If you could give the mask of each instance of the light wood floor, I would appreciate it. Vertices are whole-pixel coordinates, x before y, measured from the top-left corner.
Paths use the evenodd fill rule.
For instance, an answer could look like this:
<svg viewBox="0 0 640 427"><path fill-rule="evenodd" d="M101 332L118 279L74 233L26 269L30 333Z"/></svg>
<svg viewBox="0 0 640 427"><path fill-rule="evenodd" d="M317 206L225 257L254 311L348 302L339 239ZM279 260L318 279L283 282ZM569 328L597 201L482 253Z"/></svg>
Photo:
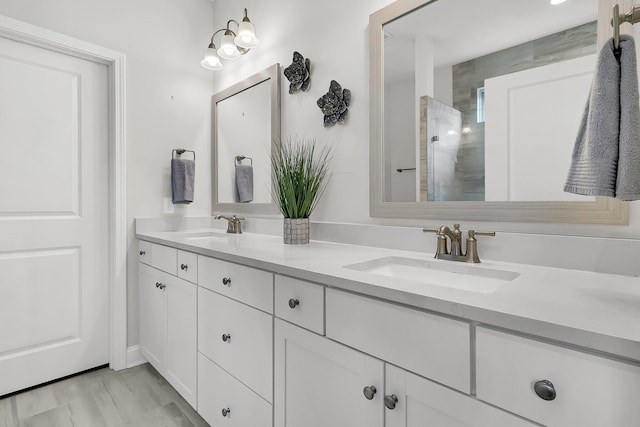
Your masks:
<svg viewBox="0 0 640 427"><path fill-rule="evenodd" d="M144 427L174 427L209 426L174 389L148 363L139 366L117 372L106 368L90 372L8 397L0 400L0 427Z"/></svg>

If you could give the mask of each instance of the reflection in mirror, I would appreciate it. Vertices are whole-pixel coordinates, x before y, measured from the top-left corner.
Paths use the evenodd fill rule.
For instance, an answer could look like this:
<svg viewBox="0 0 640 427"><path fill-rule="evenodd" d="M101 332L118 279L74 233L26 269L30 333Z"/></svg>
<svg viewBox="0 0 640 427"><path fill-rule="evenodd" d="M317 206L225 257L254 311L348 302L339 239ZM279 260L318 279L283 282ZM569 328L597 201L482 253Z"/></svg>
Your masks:
<svg viewBox="0 0 640 427"><path fill-rule="evenodd" d="M236 84L213 96L213 122L212 135L213 143L212 158L214 211L232 211L238 213L276 213L271 200L270 154L272 142L280 139L279 65L275 64L262 72L256 74Z"/></svg>
<svg viewBox="0 0 640 427"><path fill-rule="evenodd" d="M597 46L598 0L569 1L558 5L545 1L517 0L417 0L395 2L370 16L371 106L371 216L428 218L445 216L485 220L548 222L595 222L614 223L626 221L627 206L615 200L578 196L563 192L575 139L593 76Z"/></svg>
<svg viewBox="0 0 640 427"><path fill-rule="evenodd" d="M540 1L520 0L481 2L470 0L439 0L384 25L385 155L386 201L503 201L586 200L563 191L576 133L588 93L595 64L597 1L575 1L556 6ZM456 25L441 17L457 15ZM416 167L415 174L396 171Z"/></svg>

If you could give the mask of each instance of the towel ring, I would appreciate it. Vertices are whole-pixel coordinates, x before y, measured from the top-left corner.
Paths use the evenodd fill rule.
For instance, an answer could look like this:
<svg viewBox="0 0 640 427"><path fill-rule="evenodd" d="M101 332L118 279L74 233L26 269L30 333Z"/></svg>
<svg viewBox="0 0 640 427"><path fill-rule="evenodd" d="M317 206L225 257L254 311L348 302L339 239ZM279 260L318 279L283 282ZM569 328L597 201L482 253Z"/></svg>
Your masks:
<svg viewBox="0 0 640 427"><path fill-rule="evenodd" d="M196 155L195 151L191 150L183 149L184 148L181 148L177 149L173 149L172 152L172 159L177 157L175 155L180 156L186 152L189 152L193 154L193 159L195 162L196 156Z"/></svg>
<svg viewBox="0 0 640 427"><path fill-rule="evenodd" d="M235 156L235 164L236 166L240 164L241 164L242 161L246 159L250 160L250 164L252 167L253 163L252 158L250 157L239 155L237 156Z"/></svg>

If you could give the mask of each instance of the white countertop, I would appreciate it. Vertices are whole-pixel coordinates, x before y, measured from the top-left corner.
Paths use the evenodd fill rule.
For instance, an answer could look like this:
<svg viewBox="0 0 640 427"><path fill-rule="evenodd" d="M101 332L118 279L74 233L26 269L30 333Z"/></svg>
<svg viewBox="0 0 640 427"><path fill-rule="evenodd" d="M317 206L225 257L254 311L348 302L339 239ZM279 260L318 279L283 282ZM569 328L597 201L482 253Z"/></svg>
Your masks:
<svg viewBox="0 0 640 427"><path fill-rule="evenodd" d="M470 321L562 342L640 362L640 278L582 271L500 262L483 259L481 265L469 265L474 268L490 268L521 273L518 277L491 293L481 293L451 288L419 281L398 279L346 268L344 266L392 256L432 261L433 254L315 241L307 245L284 245L281 237L249 233L240 235L226 234L220 229L136 233L137 238L241 264L307 280L452 316ZM224 237L192 238L194 232L213 232L224 234ZM435 260L435 262L452 263L452 261ZM475 280L474 276L468 276L470 281Z"/></svg>

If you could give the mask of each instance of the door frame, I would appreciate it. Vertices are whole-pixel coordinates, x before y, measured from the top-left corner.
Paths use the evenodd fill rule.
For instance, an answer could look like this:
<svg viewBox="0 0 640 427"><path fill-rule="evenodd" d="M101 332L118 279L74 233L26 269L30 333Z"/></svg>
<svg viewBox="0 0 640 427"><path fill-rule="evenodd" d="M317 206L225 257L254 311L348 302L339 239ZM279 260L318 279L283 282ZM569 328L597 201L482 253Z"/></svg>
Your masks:
<svg viewBox="0 0 640 427"><path fill-rule="evenodd" d="M0 37L40 47L108 66L109 81L109 104L108 108L109 122L109 281L109 364L112 369L117 370L126 368L127 343L127 293L126 270L127 245L126 208L126 145L125 122L125 54L4 16L0 14Z"/></svg>

